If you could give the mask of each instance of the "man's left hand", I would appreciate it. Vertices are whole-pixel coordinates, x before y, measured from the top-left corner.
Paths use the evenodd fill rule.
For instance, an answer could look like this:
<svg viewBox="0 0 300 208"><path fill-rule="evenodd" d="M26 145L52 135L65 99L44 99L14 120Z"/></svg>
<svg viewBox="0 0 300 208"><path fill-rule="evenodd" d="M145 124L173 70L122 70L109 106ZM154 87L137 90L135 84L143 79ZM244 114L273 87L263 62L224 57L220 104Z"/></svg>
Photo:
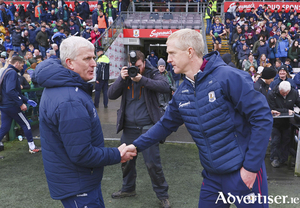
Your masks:
<svg viewBox="0 0 300 208"><path fill-rule="evenodd" d="M139 82L141 80L142 76L142 75L138 73L136 77L131 78L131 80L135 82Z"/></svg>
<svg viewBox="0 0 300 208"><path fill-rule="evenodd" d="M255 173L248 171L243 167L240 170L240 174L243 181L249 189L252 189L254 182L255 182L257 173Z"/></svg>

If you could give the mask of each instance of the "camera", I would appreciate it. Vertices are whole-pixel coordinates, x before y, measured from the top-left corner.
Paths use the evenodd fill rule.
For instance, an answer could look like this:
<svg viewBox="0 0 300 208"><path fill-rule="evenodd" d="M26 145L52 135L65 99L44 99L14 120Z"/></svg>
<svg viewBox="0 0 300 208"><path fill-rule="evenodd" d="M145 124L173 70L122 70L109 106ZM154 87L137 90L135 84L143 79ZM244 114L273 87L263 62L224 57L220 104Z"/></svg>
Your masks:
<svg viewBox="0 0 300 208"><path fill-rule="evenodd" d="M135 51L130 51L129 55L130 59L131 67L128 68L128 73L129 77L133 77L132 78L136 77L139 72L140 74L140 72L139 68L135 66L137 60L136 53Z"/></svg>

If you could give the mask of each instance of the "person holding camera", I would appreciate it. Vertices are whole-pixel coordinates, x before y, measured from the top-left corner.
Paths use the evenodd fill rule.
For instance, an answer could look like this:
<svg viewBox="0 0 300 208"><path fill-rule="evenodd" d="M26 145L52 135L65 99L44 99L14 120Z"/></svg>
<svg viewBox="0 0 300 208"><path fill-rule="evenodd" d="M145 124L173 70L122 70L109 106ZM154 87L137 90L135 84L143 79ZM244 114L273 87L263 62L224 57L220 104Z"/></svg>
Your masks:
<svg viewBox="0 0 300 208"><path fill-rule="evenodd" d="M121 70L120 75L108 91L108 98L114 100L122 96L121 105L117 117L117 133L123 130L121 141L123 143L130 144L142 134L152 127L160 118L163 114L163 111L159 108L158 97L158 93L172 93L169 84L165 78L159 73L158 69L154 68L148 60L145 60L145 56L141 51L130 52L130 63L131 67L124 66ZM161 163L159 149L159 143L156 144L142 152L146 166L152 182L153 189L164 208L170 207L168 192L168 185L165 179ZM112 194L112 198L119 198L135 196L136 180L137 175L136 170L136 161L137 157L133 157L135 158L126 164L122 165L123 177L122 189Z"/></svg>

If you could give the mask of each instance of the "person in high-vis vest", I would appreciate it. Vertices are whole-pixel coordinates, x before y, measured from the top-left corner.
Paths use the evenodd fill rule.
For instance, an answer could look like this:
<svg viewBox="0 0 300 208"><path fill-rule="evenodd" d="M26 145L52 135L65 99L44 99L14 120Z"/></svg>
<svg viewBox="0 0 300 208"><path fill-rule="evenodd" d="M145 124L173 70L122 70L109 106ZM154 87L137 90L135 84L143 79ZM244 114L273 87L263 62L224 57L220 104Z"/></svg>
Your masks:
<svg viewBox="0 0 300 208"><path fill-rule="evenodd" d="M209 2L209 3L205 10L205 15L204 19L206 19L207 26L206 27L206 35L209 35L210 34L211 22L213 17L212 12L212 2Z"/></svg>
<svg viewBox="0 0 300 208"><path fill-rule="evenodd" d="M211 12L213 17L216 15L217 11L217 0L213 0L209 1L212 2L212 12Z"/></svg>
<svg viewBox="0 0 300 208"><path fill-rule="evenodd" d="M108 21L102 10L99 10L98 23L98 29L101 34L104 32L105 32L106 29L108 25Z"/></svg>
<svg viewBox="0 0 300 208"><path fill-rule="evenodd" d="M108 3L112 3L111 2L107 2L106 0L101 1L103 2L103 11L106 12L108 4Z"/></svg>
<svg viewBox="0 0 300 208"><path fill-rule="evenodd" d="M109 73L110 62L109 58L104 54L103 48L99 47L98 49L97 47L97 56L99 57L97 61L96 84L95 82L95 93L94 106L97 108L99 108L99 103L101 91L102 91L103 95L103 102L104 108L107 108L108 106L108 94L107 96L108 88L108 83L110 72Z"/></svg>
<svg viewBox="0 0 300 208"><path fill-rule="evenodd" d="M119 1L117 0L113 0L111 1L113 8L118 9L118 5Z"/></svg>
<svg viewBox="0 0 300 208"><path fill-rule="evenodd" d="M42 13L43 9L42 4L40 1L37 6L35 8L35 17L38 21L40 24L41 20L40 17Z"/></svg>

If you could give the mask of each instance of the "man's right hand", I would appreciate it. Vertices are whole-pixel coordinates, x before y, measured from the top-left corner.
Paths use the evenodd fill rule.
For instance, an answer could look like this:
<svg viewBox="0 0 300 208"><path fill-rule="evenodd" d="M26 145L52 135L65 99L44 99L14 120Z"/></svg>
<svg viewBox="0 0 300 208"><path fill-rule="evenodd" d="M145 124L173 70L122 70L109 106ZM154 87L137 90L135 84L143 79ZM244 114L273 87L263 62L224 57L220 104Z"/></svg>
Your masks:
<svg viewBox="0 0 300 208"><path fill-rule="evenodd" d="M128 68L129 67L125 66L121 69L121 76L123 80L127 79L125 78L129 76L128 73Z"/></svg>
<svg viewBox="0 0 300 208"><path fill-rule="evenodd" d="M137 154L137 151L135 146L133 145L128 145L127 147L125 143L124 143L118 147L119 152L120 150L121 159L121 163L127 162L128 160L132 160L134 156L138 155Z"/></svg>
<svg viewBox="0 0 300 208"><path fill-rule="evenodd" d="M24 104L23 103L20 107L21 111L26 111L27 110L27 106Z"/></svg>
<svg viewBox="0 0 300 208"><path fill-rule="evenodd" d="M294 111L293 110L289 110L289 115L293 115L294 113Z"/></svg>

